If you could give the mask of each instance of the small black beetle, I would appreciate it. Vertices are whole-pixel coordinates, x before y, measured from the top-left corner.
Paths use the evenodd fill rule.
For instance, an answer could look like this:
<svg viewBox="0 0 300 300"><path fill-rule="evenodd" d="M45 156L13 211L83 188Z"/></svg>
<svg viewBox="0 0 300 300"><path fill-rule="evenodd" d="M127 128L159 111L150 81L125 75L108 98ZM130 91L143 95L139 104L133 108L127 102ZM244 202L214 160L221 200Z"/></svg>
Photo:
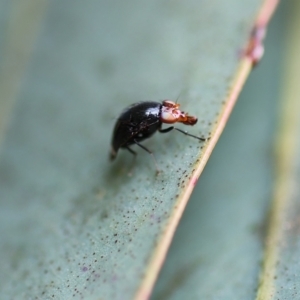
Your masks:
<svg viewBox="0 0 300 300"><path fill-rule="evenodd" d="M115 125L113 133L110 155L110 159L113 160L117 155L119 148L127 148L132 154L136 155L136 152L129 147L131 145L136 144L152 155L155 161L155 159L151 151L144 146L140 144L140 142L150 137L157 131L164 133L168 132L174 129L187 135L202 141L206 141L206 139L192 135L187 132L173 126L163 129L162 128L162 123L172 124L178 122L180 122L186 125L194 125L198 122L196 117L190 116L179 109L179 104L169 100L165 100L161 103L152 101L147 101L135 103L123 110Z"/></svg>

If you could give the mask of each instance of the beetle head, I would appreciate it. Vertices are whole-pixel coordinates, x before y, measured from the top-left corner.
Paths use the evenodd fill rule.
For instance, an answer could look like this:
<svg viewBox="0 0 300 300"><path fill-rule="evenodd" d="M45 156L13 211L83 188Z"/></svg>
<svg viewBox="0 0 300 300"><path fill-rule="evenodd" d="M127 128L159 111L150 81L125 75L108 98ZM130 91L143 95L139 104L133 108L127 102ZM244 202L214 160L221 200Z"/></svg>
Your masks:
<svg viewBox="0 0 300 300"><path fill-rule="evenodd" d="M189 116L188 114L184 112L179 109L180 106L181 105L170 100L165 100L162 102L161 117L161 121L164 123L171 124L173 123L180 122L186 125L195 125L197 122L197 118L193 116Z"/></svg>

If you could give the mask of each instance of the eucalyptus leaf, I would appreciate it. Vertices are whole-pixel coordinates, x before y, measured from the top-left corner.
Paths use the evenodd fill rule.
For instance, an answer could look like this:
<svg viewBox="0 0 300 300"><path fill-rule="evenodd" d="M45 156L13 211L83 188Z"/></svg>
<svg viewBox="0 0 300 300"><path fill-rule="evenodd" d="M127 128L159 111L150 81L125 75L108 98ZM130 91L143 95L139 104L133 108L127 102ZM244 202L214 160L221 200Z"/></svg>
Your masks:
<svg viewBox="0 0 300 300"><path fill-rule="evenodd" d="M257 13L262 4L262 0L232 1L132 1L49 1L43 20L27 31L29 35L40 30L28 65L11 92L12 99L1 95L1 104L15 102L14 110L6 110L8 129L0 127L2 134L0 160L0 201L1 269L0 282L1 298L6 299L100 299L131 299L150 272L149 289L141 289L144 298L148 297L157 273L148 270L149 261L168 225L172 221L174 231L181 213L177 206L191 179L207 143L200 143L177 132L157 136L144 143L154 154L162 171L157 177L151 158L146 152L139 151L133 170L131 153L121 152L113 165L108 160L112 127L119 114L126 105L142 100L179 99L183 109L198 117L198 124L189 129L190 133L208 138L216 125L223 110L226 96L238 67L242 50L248 40ZM29 8L16 2L19 15ZM22 53L23 49L16 49L12 43L9 50ZM23 25L16 17L14 26ZM10 58L8 50L1 61ZM4 68L0 78L5 78ZM177 220L173 217L177 210Z"/></svg>
<svg viewBox="0 0 300 300"><path fill-rule="evenodd" d="M285 23L286 11L281 6L269 27L265 45L266 51L264 58L251 75L242 92L235 108L223 134L203 173L186 209L175 235L164 266L158 279L152 298L157 300L168 299L193 299L252 300L256 298L264 246L265 228L268 221L270 201L273 194L274 177L273 146L277 130L277 117L281 77L281 63L285 44L278 45L278 39L286 33Z"/></svg>

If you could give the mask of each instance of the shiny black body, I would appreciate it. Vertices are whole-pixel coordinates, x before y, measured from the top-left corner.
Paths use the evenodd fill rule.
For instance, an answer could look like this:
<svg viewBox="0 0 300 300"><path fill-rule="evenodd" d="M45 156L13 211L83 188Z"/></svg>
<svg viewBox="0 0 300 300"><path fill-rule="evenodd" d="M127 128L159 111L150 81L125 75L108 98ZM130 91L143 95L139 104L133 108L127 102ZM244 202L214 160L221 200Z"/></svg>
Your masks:
<svg viewBox="0 0 300 300"><path fill-rule="evenodd" d="M153 135L156 131L161 129L162 123L160 119L162 104L158 102L150 101L136 103L130 106L123 111L119 117L115 125L113 133L111 154L110 155L111 159L115 158L120 147L121 148L125 148L134 154L136 153L128 147L133 144L137 144L145 150L151 153L148 149L138 143Z"/></svg>

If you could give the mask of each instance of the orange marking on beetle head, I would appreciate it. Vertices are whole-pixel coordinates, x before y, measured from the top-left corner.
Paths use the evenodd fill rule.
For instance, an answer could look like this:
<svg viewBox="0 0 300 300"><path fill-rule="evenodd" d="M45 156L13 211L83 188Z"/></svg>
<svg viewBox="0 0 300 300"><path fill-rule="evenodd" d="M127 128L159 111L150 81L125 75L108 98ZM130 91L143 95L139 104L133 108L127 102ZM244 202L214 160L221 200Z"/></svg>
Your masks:
<svg viewBox="0 0 300 300"><path fill-rule="evenodd" d="M184 112L179 109L180 106L181 105L170 100L165 100L162 102L161 117L161 121L164 123L171 124L173 123L180 122L186 125L195 125L197 122L197 118L193 116L189 116L188 114Z"/></svg>

